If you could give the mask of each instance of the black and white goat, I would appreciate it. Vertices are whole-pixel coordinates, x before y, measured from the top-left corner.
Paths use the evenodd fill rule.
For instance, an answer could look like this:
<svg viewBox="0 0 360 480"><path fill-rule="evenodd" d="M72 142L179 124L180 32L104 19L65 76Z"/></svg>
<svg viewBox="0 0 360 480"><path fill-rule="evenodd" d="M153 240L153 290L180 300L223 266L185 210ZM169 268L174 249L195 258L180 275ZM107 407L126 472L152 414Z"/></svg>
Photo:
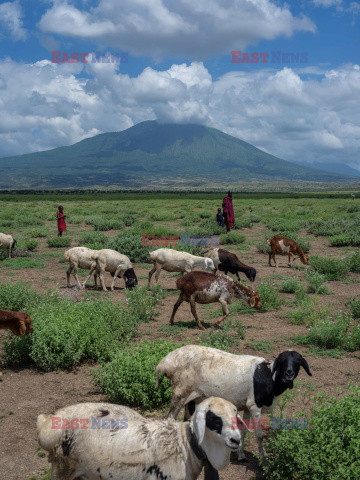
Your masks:
<svg viewBox="0 0 360 480"><path fill-rule="evenodd" d="M240 410L244 410L244 416L245 426L251 417L258 443L259 456L263 457L262 439L263 435L260 422L260 416L263 407L273 407L275 398L282 394L285 390L293 388L293 383L299 372L300 367L303 367L308 375L312 376L307 362L298 352L289 350L282 352L272 364L264 358L248 355L235 355L213 348L194 345L187 345L171 352L161 360L156 369L156 381L158 385L159 372L171 380L172 392L172 401L167 417L176 418L182 408L187 405L188 412L192 412L195 403L201 402L204 398L220 395L231 402ZM238 454L239 460L245 460L245 455L240 444ZM242 436L246 434L246 429L242 429Z"/></svg>
<svg viewBox="0 0 360 480"><path fill-rule="evenodd" d="M224 272L227 276L228 272L236 275L240 282L239 272L243 272L249 280L253 282L256 277L256 272L255 268L248 266L241 262L235 254L228 251L224 249L218 248L213 248L206 251L204 255L209 258L213 260L215 268Z"/></svg>
<svg viewBox="0 0 360 480"><path fill-rule="evenodd" d="M128 480L146 480L151 479L196 480L205 466L205 480L219 480L217 470L221 470L229 464L231 450L237 450L241 441L240 431L233 428L234 422L241 421L235 406L228 401L221 398L210 397L199 404L190 422L177 422L172 419L162 420L142 417L139 413L125 406L103 403L84 403L63 408L52 415L39 415L37 422L38 439L41 447L49 452L49 460L52 464L52 480L71 480L78 478L93 480L97 479Z"/></svg>

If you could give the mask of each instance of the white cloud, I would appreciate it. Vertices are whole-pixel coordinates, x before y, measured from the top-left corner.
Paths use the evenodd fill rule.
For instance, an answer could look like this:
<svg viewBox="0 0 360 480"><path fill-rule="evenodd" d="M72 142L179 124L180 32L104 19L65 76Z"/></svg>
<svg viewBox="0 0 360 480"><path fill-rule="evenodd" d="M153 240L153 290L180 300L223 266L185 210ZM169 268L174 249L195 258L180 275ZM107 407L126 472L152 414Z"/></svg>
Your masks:
<svg viewBox="0 0 360 480"><path fill-rule="evenodd" d="M92 63L84 64L54 64L45 59L32 65L19 64L10 60L0 62L0 155L3 156L47 149L74 143L82 139L102 132L122 130L144 120L157 119L161 122L197 123L212 126L240 138L281 158L294 161L347 163L360 168L359 150L360 146L360 68L356 65L348 65L311 76L301 74L302 70L286 67L279 71L260 69L249 72L240 71L227 73L215 81L201 62L187 64L176 64L164 71L147 68L135 78L121 72L121 65Z"/></svg>
<svg viewBox="0 0 360 480"><path fill-rule="evenodd" d="M233 50L243 49L247 45L256 43L262 39L273 39L280 36L289 38L295 31L307 31L314 32L316 28L313 22L306 16L294 17L287 6L279 6L269 0L205 0L124 0L120 3L116 0L100 0L99 5L86 11L60 0L45 12L39 23L39 27L44 32L102 42L111 47L116 47L136 55L145 55L154 58L183 56L190 55L194 60L218 54L226 54Z"/></svg>
<svg viewBox="0 0 360 480"><path fill-rule="evenodd" d="M320 6L328 8L328 7L340 5L342 2L342 0L313 0L315 5L318 6Z"/></svg>
<svg viewBox="0 0 360 480"><path fill-rule="evenodd" d="M23 28L22 15L22 10L20 5L18 1L12 2L5 2L0 5L0 24L5 32L10 35L13 41L25 40L27 36L26 30Z"/></svg>

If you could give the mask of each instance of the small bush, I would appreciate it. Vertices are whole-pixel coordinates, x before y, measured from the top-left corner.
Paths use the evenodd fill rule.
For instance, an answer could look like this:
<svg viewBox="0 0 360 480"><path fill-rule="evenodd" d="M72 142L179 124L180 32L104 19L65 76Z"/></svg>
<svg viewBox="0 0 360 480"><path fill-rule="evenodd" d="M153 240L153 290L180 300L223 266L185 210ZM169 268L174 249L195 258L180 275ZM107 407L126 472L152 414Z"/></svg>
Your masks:
<svg viewBox="0 0 360 480"><path fill-rule="evenodd" d="M349 246L352 245L352 236L348 234L338 234L340 235L336 235L329 237L329 240L330 246L335 247Z"/></svg>
<svg viewBox="0 0 360 480"><path fill-rule="evenodd" d="M156 390L155 377L155 371L157 364L169 353L182 345L160 339L150 342L146 341L142 341L123 350L118 351L109 363L101 365L98 370L94 372L94 383L108 396L110 401L113 402L135 406L145 409L155 408L168 403L171 399L171 391L170 382L167 378L160 375L159 382L159 388Z"/></svg>
<svg viewBox="0 0 360 480"><path fill-rule="evenodd" d="M128 256L132 262L143 263L150 263L149 252L150 250L154 250L154 247L150 247L142 246L142 238L140 234L127 234L118 235L109 241L108 248L115 250L123 254Z"/></svg>
<svg viewBox="0 0 360 480"><path fill-rule="evenodd" d="M68 237L53 237L55 238L51 238L47 239L47 243L50 248L60 248L69 247L71 244L71 239Z"/></svg>
<svg viewBox="0 0 360 480"><path fill-rule="evenodd" d="M200 332L198 343L205 346L220 349L228 352L232 345L236 342L236 338L235 338L230 334L223 330L216 330L212 329L205 332Z"/></svg>
<svg viewBox="0 0 360 480"><path fill-rule="evenodd" d="M4 259L1 263L1 267L2 266L8 267L14 270L19 270L25 268L45 268L45 264L46 265L44 261L40 259L31 257L19 257L15 258L8 258Z"/></svg>
<svg viewBox="0 0 360 480"><path fill-rule="evenodd" d="M48 229L46 228L37 228L39 229L35 229L27 231L27 236L30 238L45 238L48 234Z"/></svg>
<svg viewBox="0 0 360 480"><path fill-rule="evenodd" d="M307 479L326 480L357 480L360 476L360 458L358 454L358 447L360 443L360 386L350 385L347 391L343 391L341 396L336 398L321 396L316 402L312 410L308 428L281 429L269 438L266 448L267 456L263 463L264 472L268 480L303 480Z"/></svg>
<svg viewBox="0 0 360 480"><path fill-rule="evenodd" d="M360 318L360 299L354 297L352 298L346 302L346 306L351 309L351 313L353 317L353 318L357 319Z"/></svg>
<svg viewBox="0 0 360 480"><path fill-rule="evenodd" d="M100 249L106 248L107 243L109 242L110 238L106 236L103 232L97 231L86 231L88 232L83 232L80 236L78 241L80 246L84 246L92 249L93 246L96 245L100 246L99 250Z"/></svg>
<svg viewBox="0 0 360 480"><path fill-rule="evenodd" d="M119 220L121 220L125 225L126 226L132 226L138 219L137 215L135 213L129 212L119 216Z"/></svg>
<svg viewBox="0 0 360 480"><path fill-rule="evenodd" d="M310 269L305 275L306 279L308 283L308 290L307 288L308 293L313 293L323 295L330 294L330 292L327 286L327 285L322 284L326 281L326 276L316 271L311 271Z"/></svg>
<svg viewBox="0 0 360 480"><path fill-rule="evenodd" d="M348 260L350 269L350 271L356 273L360 273L360 252L356 252L350 256Z"/></svg>
<svg viewBox="0 0 360 480"><path fill-rule="evenodd" d="M263 240L263 241L256 243L256 248L258 252L264 254L268 254L271 252L271 248L270 247L266 242L266 240Z"/></svg>
<svg viewBox="0 0 360 480"><path fill-rule="evenodd" d="M302 287L297 278L290 278L283 280L280 286L279 291L283 293L294 293Z"/></svg>
<svg viewBox="0 0 360 480"><path fill-rule="evenodd" d="M221 245L228 244L240 244L245 242L246 238L245 236L237 232L228 232L228 233L220 235L219 242Z"/></svg>
<svg viewBox="0 0 360 480"><path fill-rule="evenodd" d="M38 242L36 240L32 239L29 239L25 241L25 245L28 250L31 251L35 250L38 245Z"/></svg>
<svg viewBox="0 0 360 480"><path fill-rule="evenodd" d="M343 259L327 258L314 255L310 257L310 263L314 270L320 273L325 275L328 280L338 280L344 277L350 271L350 267L348 259Z"/></svg>
<svg viewBox="0 0 360 480"><path fill-rule="evenodd" d="M277 290L271 282L267 281L261 283L257 289L258 294L259 293L262 304L262 311L267 311L280 308L282 301L279 295Z"/></svg>
<svg viewBox="0 0 360 480"><path fill-rule="evenodd" d="M40 295L30 288L28 284L24 282L18 282L16 283L0 283L0 309L8 310L13 311L27 311L33 305L38 303L40 299Z"/></svg>

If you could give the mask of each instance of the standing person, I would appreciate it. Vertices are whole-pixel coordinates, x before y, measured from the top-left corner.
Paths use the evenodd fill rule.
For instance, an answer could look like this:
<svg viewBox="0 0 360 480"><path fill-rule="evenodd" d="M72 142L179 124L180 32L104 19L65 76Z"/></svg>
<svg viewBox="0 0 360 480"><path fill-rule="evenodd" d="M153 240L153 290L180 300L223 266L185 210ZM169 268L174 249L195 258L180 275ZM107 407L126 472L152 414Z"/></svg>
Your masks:
<svg viewBox="0 0 360 480"><path fill-rule="evenodd" d="M233 228L235 220L232 199L232 192L228 190L228 194L223 200L223 205L222 203L224 220L227 231L228 233L232 227Z"/></svg>
<svg viewBox="0 0 360 480"><path fill-rule="evenodd" d="M217 224L222 227L224 227L224 223L223 214L221 212L221 208L218 208L217 211L218 212L216 216Z"/></svg>
<svg viewBox="0 0 360 480"><path fill-rule="evenodd" d="M58 231L58 237L62 237L63 230L64 231L66 231L66 223L65 221L66 215L64 215L63 210L63 206L61 205L59 206L58 207L57 217Z"/></svg>

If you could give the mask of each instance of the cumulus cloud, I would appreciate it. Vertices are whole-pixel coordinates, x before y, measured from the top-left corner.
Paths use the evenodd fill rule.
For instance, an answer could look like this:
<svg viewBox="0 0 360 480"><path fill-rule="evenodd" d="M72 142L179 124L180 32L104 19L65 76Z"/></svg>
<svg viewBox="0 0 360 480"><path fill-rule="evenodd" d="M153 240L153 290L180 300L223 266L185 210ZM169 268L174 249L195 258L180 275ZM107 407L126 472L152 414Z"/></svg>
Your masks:
<svg viewBox="0 0 360 480"><path fill-rule="evenodd" d="M241 49L250 44L254 44L263 39L271 40L280 36L289 38L295 31L307 31L314 32L316 28L313 22L306 16L293 17L287 5L280 6L268 0L196 0L122 0L121 4L116 0L100 0L98 6L85 10L78 8L66 1L58 0L42 17L38 25L44 32L102 42L111 47L116 47L136 55L144 55L154 58L183 56L190 55L194 59L200 59L217 54L223 54L235 49Z"/></svg>
<svg viewBox="0 0 360 480"><path fill-rule="evenodd" d="M218 128L281 158L296 161L345 163L360 168L359 150L360 146L360 112L358 99L360 95L360 68L356 65L346 65L341 68L301 75L304 70L286 67L279 71L269 69L229 72L215 81L201 62L186 64L175 64L166 70L160 71L148 67L135 78L121 72L121 64L55 64L45 60L29 65L19 64L8 59L0 63L0 155L5 156L47 149L70 144L102 132L122 130L144 120L157 119L161 122L198 123Z"/></svg>
<svg viewBox="0 0 360 480"><path fill-rule="evenodd" d="M13 41L25 40L27 36L26 31L23 27L22 16L22 10L20 5L18 1L12 2L5 2L0 5L0 24L3 30L3 34L9 34Z"/></svg>

